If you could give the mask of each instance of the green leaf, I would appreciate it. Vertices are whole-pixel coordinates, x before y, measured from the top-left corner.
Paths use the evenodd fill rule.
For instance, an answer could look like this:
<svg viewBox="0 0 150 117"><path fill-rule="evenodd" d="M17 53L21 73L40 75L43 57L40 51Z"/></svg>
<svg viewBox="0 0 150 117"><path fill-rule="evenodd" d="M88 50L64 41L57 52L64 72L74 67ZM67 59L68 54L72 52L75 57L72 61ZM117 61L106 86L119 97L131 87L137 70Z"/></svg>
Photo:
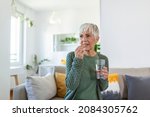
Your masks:
<svg viewBox="0 0 150 117"><path fill-rule="evenodd" d="M32 66L27 64L26 67L27 70L30 70L34 68Z"/></svg>

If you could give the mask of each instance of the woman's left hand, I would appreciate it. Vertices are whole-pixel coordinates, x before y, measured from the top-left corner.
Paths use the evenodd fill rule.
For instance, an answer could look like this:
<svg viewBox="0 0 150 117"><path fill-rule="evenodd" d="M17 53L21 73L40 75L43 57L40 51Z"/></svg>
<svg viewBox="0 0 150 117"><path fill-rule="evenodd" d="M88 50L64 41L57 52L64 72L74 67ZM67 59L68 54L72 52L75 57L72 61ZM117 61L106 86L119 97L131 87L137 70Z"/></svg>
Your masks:
<svg viewBox="0 0 150 117"><path fill-rule="evenodd" d="M108 68L106 67L104 67L101 72L105 79L108 80Z"/></svg>

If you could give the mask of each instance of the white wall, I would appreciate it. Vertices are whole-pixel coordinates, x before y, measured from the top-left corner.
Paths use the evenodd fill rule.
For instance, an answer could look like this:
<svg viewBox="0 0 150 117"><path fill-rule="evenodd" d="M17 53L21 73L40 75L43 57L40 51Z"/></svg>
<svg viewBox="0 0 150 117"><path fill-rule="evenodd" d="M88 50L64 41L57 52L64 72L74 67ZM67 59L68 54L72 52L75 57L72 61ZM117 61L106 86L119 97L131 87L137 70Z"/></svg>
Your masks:
<svg viewBox="0 0 150 117"><path fill-rule="evenodd" d="M77 33L78 30L80 25L83 23L87 22L91 22L97 24L99 27L100 25L100 17L99 12L100 14L99 4L95 3L95 8L89 9L66 9L59 11L58 9L56 12L56 17L60 19L62 23L58 24L49 24L49 19L52 12L53 11L46 11L35 13L37 14L36 23L36 35L38 55L42 58L41 59L46 58L55 59L60 57L58 57L54 56L59 54L61 57L61 54L65 56L64 53L52 53L53 49L53 34L60 34L73 33Z"/></svg>
<svg viewBox="0 0 150 117"><path fill-rule="evenodd" d="M110 67L149 67L150 65L150 51L149 53L150 47L150 1L148 0L101 0L101 15L100 13L101 21L101 31L102 41L101 39L102 45L102 53L106 54L108 56L110 63Z"/></svg>
<svg viewBox="0 0 150 117"><path fill-rule="evenodd" d="M58 10L53 9L53 11L56 11L56 17L60 18L61 19L61 23L59 24L49 24L49 19L52 13L52 10L42 11L35 11L32 9L28 8L20 3L17 4L20 11L31 18L34 22L34 26L32 28L28 28L27 31L27 38L26 43L27 47L26 54L26 63L27 63L31 64L32 60L34 54L37 54L39 59L47 58L52 59L56 59L56 56L54 55L62 55L65 53L52 53L53 49L53 34L68 33L72 33L76 32L81 24L85 22L91 22L96 23L99 27L100 25L99 5L99 0L97 0L93 3L95 3L95 7L94 7L87 9L88 8L83 6L83 8L81 9L67 9L69 8L59 10L57 9Z"/></svg>
<svg viewBox="0 0 150 117"><path fill-rule="evenodd" d="M25 17L28 18L33 21L33 27L29 27L27 23L26 27L26 31L25 29L26 33L25 38L25 44L26 42L25 47L26 45L25 50L26 48L24 55L25 53L25 64L31 64L32 62L33 55L36 54L36 49L35 44L36 46L36 41L35 34L36 36L35 31L36 26L35 23L35 11L32 9L20 3L17 3L16 6L17 6L17 10L24 14Z"/></svg>
<svg viewBox="0 0 150 117"><path fill-rule="evenodd" d="M16 5L17 10L23 14L24 14L25 17L28 18L33 21L33 27L29 27L26 21L25 29L24 32L25 30L24 40L25 38L24 45L24 65L22 66L16 67L18 68L11 69L11 74L16 74L16 72L19 76L19 83L25 82L23 81L25 80L27 75L28 75L26 71L25 66L27 64L31 64L29 65L33 64L33 57L35 53L36 55L36 49L35 44L36 46L35 30L35 21L34 23L35 19L35 14L34 10L28 7L23 5L23 4L17 2ZM14 80L11 79L11 86L9 87L13 88L15 86L14 84Z"/></svg>
<svg viewBox="0 0 150 117"><path fill-rule="evenodd" d="M10 44L10 3L11 5L10 0L0 0L0 12L1 16L0 21L0 67L1 65L0 72L0 99L9 99L10 83L10 78L9 73L10 75L9 64L9 52L10 46L9 48Z"/></svg>

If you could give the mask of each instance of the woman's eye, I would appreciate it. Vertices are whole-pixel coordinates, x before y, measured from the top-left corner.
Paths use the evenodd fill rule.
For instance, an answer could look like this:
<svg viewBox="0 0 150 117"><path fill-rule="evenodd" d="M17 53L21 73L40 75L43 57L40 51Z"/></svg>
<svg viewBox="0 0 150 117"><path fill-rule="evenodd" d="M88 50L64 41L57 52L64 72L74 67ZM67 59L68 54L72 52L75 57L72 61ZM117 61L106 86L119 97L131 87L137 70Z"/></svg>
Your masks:
<svg viewBox="0 0 150 117"><path fill-rule="evenodd" d="M84 35L80 35L80 38L84 37L82 36Z"/></svg>
<svg viewBox="0 0 150 117"><path fill-rule="evenodd" d="M88 35L87 33L86 37L90 37L89 33Z"/></svg>

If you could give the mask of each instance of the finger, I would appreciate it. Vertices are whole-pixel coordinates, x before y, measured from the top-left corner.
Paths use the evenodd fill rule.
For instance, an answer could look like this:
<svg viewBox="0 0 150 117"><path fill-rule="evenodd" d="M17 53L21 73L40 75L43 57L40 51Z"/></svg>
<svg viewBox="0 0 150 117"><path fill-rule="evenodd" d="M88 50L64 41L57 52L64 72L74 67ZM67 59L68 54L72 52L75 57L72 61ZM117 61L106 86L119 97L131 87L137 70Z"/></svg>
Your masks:
<svg viewBox="0 0 150 117"><path fill-rule="evenodd" d="M108 68L104 66L102 70L103 71L107 71L108 73Z"/></svg>
<svg viewBox="0 0 150 117"><path fill-rule="evenodd" d="M106 78L104 79L108 79L108 72L106 68L104 69L102 69L101 71L102 75Z"/></svg>
<svg viewBox="0 0 150 117"><path fill-rule="evenodd" d="M75 50L76 51L80 49L81 47L82 46L78 46Z"/></svg>
<svg viewBox="0 0 150 117"><path fill-rule="evenodd" d="M83 51L83 55L88 55L88 51Z"/></svg>
<svg viewBox="0 0 150 117"><path fill-rule="evenodd" d="M75 53L82 52L83 50L81 46L78 46L75 51Z"/></svg>
<svg viewBox="0 0 150 117"><path fill-rule="evenodd" d="M108 71L106 70L102 70L100 71L104 74L108 74Z"/></svg>
<svg viewBox="0 0 150 117"><path fill-rule="evenodd" d="M105 73L104 77L107 81L108 79L108 75L106 74Z"/></svg>
<svg viewBox="0 0 150 117"><path fill-rule="evenodd" d="M83 56L83 50L81 46L77 47L77 49L75 51L75 55L77 58L81 58L82 60Z"/></svg>

